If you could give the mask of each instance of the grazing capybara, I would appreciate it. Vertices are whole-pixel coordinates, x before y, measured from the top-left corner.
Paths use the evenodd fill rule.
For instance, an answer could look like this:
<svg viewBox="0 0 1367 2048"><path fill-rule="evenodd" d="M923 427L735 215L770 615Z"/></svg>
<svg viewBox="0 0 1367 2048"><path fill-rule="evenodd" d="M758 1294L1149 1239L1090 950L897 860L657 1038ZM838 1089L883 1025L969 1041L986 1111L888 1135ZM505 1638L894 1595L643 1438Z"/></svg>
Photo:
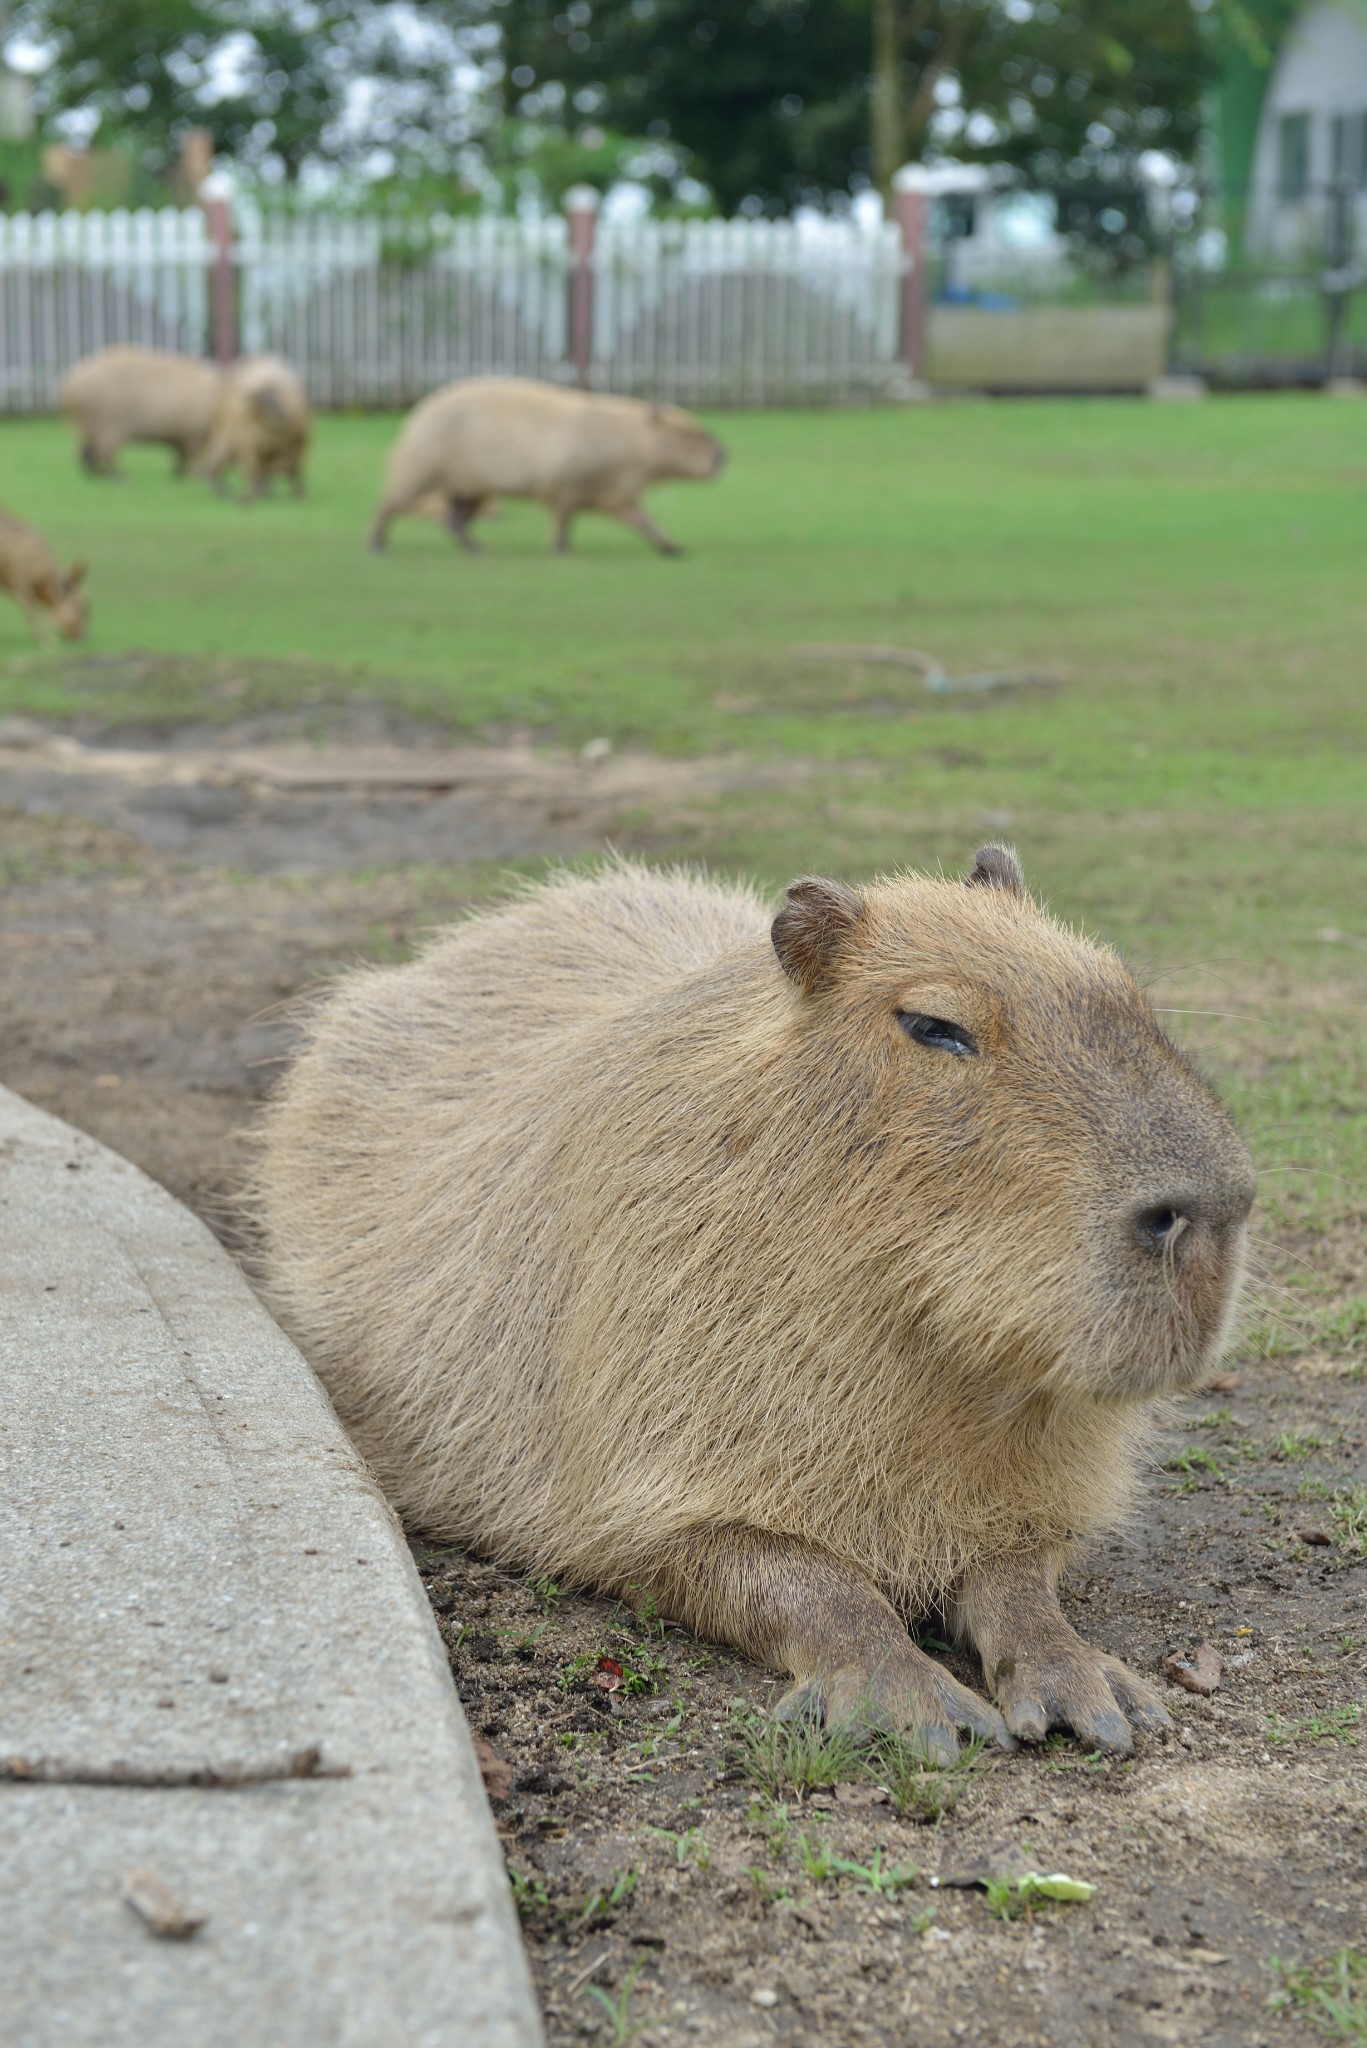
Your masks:
<svg viewBox="0 0 1367 2048"><path fill-rule="evenodd" d="M226 470L233 466L241 472L244 499L255 500L278 474L291 479L296 497L304 493L303 464L312 432L312 414L305 386L293 367L279 356L269 354L241 359L223 373L211 434L198 466L222 492Z"/></svg>
<svg viewBox="0 0 1367 2048"><path fill-rule="evenodd" d="M219 401L223 374L216 364L173 352L137 346L121 346L104 349L78 362L61 382L58 395L62 413L78 432L80 462L91 475L114 475L118 453L127 442L148 442L169 445L176 454L176 474L182 474L199 459L209 439Z"/></svg>
<svg viewBox="0 0 1367 2048"><path fill-rule="evenodd" d="M1060 1727L1113 1754L1167 1719L1154 1687L1082 1640L1063 1618L1055 1587L1074 1538L1113 1525L1130 1498L1155 1403L1204 1383L1232 1325L1254 1185L1249 1158L1213 1094L1162 1032L1135 981L1113 952L1070 933L1036 906L1009 849L984 847L966 881L903 874L858 890L818 878L795 881L774 919L751 891L627 864L553 882L441 934L414 963L351 974L322 1002L265 1125L258 1194L267 1299L313 1363L390 1499L409 1524L498 1561L616 1594L653 1595L662 1612L792 1677L781 1711L909 1731L933 1761L953 1757L956 1727L1008 1744ZM993 1708L912 1642L906 1623L930 1613L978 1652Z"/></svg>
<svg viewBox="0 0 1367 2048"><path fill-rule="evenodd" d="M417 509L435 490L445 498L449 529L462 548L478 552L469 527L495 496L532 498L553 514L555 551L566 551L573 517L589 509L620 519L664 555L682 552L653 522L638 501L648 485L670 478L707 478L716 475L725 459L720 445L693 416L681 409L514 378L477 378L450 384L421 401L409 414L388 457L386 485L371 535L371 549L383 549L391 519Z"/></svg>
<svg viewBox="0 0 1367 2048"><path fill-rule="evenodd" d="M75 641L85 634L88 616L88 603L82 586L87 567L80 562L63 572L45 538L36 529L0 508L0 588L8 592L22 608L35 640L43 638L40 629L45 616L63 637Z"/></svg>

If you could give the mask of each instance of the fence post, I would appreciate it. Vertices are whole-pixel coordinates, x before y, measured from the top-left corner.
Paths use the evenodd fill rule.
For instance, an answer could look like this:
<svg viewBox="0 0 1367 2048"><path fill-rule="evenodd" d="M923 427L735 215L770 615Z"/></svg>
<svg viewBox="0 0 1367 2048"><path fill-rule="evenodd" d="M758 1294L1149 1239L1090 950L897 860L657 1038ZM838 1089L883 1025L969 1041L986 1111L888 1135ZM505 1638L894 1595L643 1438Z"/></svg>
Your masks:
<svg viewBox="0 0 1367 2048"><path fill-rule="evenodd" d="M210 336L214 359L222 364L233 361L238 353L237 310L233 255L234 227L230 200L222 197L207 197L203 203L212 250L209 275L210 295Z"/></svg>
<svg viewBox="0 0 1367 2048"><path fill-rule="evenodd" d="M593 346L593 279L592 260L600 195L594 187L576 184L564 194L564 204L568 228L571 265L568 278L568 329L570 358L574 367L576 384L582 389L588 389Z"/></svg>
<svg viewBox="0 0 1367 2048"><path fill-rule="evenodd" d="M900 234L904 263L901 292L901 352L907 376L914 390L924 384L926 367L927 259L928 198L920 165L905 165L894 174L892 181L895 211Z"/></svg>
<svg viewBox="0 0 1367 2048"><path fill-rule="evenodd" d="M1325 389L1334 392L1355 391L1357 387L1352 375L1352 345L1348 316L1352 286L1353 222L1352 191L1346 180L1335 180L1328 193L1329 212L1323 287L1325 295Z"/></svg>

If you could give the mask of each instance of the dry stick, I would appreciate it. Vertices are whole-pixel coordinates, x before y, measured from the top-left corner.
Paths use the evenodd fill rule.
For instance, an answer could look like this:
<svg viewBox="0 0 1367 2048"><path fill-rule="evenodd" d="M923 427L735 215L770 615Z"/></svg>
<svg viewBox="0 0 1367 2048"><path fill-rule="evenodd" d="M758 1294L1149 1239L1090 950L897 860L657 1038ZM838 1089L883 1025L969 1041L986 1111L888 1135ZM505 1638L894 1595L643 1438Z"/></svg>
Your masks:
<svg viewBox="0 0 1367 2048"><path fill-rule="evenodd" d="M611 1951L606 1951L587 1966L577 1973L566 1988L566 1995L570 1994L597 1972L600 1967L610 1959Z"/></svg>

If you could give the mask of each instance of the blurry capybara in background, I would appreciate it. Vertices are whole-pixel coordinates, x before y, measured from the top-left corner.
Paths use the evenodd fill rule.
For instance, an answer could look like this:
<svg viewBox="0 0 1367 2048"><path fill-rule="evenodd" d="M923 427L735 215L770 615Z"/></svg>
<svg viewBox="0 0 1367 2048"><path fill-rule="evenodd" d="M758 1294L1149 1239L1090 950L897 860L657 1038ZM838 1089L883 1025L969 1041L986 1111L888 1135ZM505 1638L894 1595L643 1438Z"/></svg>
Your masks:
<svg viewBox="0 0 1367 2048"><path fill-rule="evenodd" d="M171 446L179 475L198 461L208 443L220 397L223 373L216 364L173 352L137 346L120 346L102 350L77 362L58 387L61 412L77 430L81 463L91 474L114 475L118 453L127 442L150 442Z"/></svg>
<svg viewBox="0 0 1367 2048"><path fill-rule="evenodd" d="M720 445L693 416L681 409L514 378L478 378L450 384L422 401L410 412L388 457L385 488L370 537L373 550L383 549L390 520L414 510L435 491L445 497L449 527L462 548L477 552L469 527L495 496L530 498L545 505L554 518L554 549L566 550L573 518L586 509L604 513L631 527L663 554L680 553L648 516L639 500L649 485L671 478L710 479L725 459Z"/></svg>
<svg viewBox="0 0 1367 2048"><path fill-rule="evenodd" d="M303 463L312 434L312 414L305 386L294 368L280 356L267 354L237 360L223 374L210 437L197 466L222 491L226 470L237 466L242 477L244 499L258 498L278 474L290 478L296 497L304 494Z"/></svg>
<svg viewBox="0 0 1367 2048"><path fill-rule="evenodd" d="M0 588L8 592L22 608L35 639L42 639L40 628L45 616L65 639L76 640L84 636L88 618L88 603L83 587L85 563L77 563L64 572L46 540L36 529L0 508Z"/></svg>
<svg viewBox="0 0 1367 2048"><path fill-rule="evenodd" d="M1154 1403L1202 1385L1226 1341L1240 1286L1253 1176L1245 1148L1116 955L1065 930L1036 906L1008 849L985 847L965 881L906 874L857 890L813 878L794 883L774 919L751 891L625 864L555 881L444 933L412 964L351 974L319 1006L265 1126L258 1190L267 1299L317 1369L387 1494L410 1525L499 1561L617 1594L653 1593L663 1612L793 1677L782 1711L910 1730L933 1761L951 1758L960 1726L1007 1744L1060 1726L1113 1753L1168 1718L1153 1686L1084 1642L1064 1620L1055 1587L1073 1539L1115 1525L1130 1498ZM906 1623L935 1613L978 1653L994 1709L913 1644Z"/></svg>

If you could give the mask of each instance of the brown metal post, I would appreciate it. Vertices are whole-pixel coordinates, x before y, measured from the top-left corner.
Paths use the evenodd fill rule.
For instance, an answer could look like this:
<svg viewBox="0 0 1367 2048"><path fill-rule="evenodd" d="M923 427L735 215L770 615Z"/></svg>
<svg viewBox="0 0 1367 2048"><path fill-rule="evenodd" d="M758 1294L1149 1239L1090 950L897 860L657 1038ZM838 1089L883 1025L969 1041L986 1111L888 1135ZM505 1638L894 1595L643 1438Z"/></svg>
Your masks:
<svg viewBox="0 0 1367 2048"><path fill-rule="evenodd" d="M564 201L569 235L570 265L568 284L568 327L569 353L578 387L585 390L589 386L593 341L593 256L599 195L593 187L575 186L566 193Z"/></svg>
<svg viewBox="0 0 1367 2048"><path fill-rule="evenodd" d="M234 231L231 204L226 198L206 198L203 203L213 253L209 268L211 352L217 362L232 362L238 355L237 300L233 258Z"/></svg>
<svg viewBox="0 0 1367 2048"><path fill-rule="evenodd" d="M901 317L902 354L911 378L919 383L925 377L926 271L926 235L927 197L924 192L904 186L894 177L894 201L906 267L902 278Z"/></svg>

